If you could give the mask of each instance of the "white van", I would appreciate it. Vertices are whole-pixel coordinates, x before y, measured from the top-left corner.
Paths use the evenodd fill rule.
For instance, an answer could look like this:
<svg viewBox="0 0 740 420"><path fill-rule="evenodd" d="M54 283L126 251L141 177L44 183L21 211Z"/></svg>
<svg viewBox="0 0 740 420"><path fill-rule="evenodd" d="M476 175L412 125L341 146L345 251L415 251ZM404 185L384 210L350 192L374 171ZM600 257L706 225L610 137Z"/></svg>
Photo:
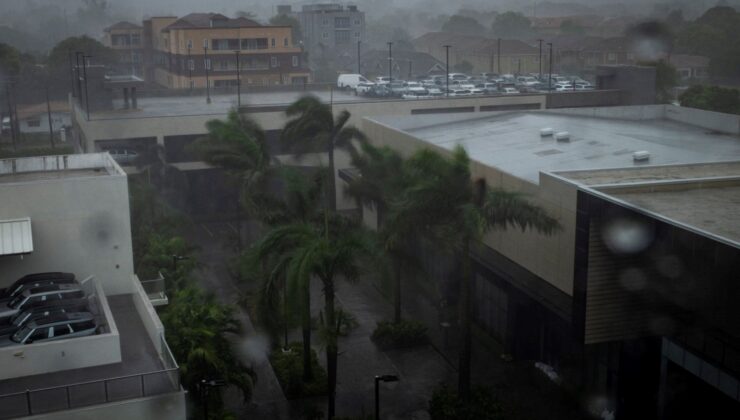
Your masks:
<svg viewBox="0 0 740 420"><path fill-rule="evenodd" d="M337 87L341 89L355 89L359 83L372 83L363 76L359 74L341 74L338 78L337 83Z"/></svg>

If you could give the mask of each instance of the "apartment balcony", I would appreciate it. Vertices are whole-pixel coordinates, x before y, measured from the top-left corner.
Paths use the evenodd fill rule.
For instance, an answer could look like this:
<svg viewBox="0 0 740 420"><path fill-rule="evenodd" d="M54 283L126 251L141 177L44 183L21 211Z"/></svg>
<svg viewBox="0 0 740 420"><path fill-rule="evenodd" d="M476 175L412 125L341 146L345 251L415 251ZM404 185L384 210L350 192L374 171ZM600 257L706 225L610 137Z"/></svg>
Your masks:
<svg viewBox="0 0 740 420"><path fill-rule="evenodd" d="M168 304L168 297L166 294L166 282L164 277L161 272L160 272L156 278L148 280L141 280L140 282L151 303L155 307L162 306Z"/></svg>

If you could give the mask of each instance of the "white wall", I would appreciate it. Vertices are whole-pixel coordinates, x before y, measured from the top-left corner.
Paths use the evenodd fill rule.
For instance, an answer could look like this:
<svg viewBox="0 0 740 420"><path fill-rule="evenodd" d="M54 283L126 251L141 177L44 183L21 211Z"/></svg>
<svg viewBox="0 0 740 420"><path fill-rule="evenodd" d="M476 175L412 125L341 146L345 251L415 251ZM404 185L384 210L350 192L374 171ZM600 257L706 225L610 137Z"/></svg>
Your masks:
<svg viewBox="0 0 740 420"><path fill-rule="evenodd" d="M152 305L137 276L133 276L132 281L135 290L132 296L137 312L143 324L152 343L157 350L158 354L162 357L162 338L164 335L164 327L155 309Z"/></svg>
<svg viewBox="0 0 740 420"><path fill-rule="evenodd" d="M24 119L19 121L19 128L22 133L49 133L49 121L48 116L45 112L44 114L29 118ZM71 113L57 113L51 113L52 119L52 127L54 132L58 132L62 127L71 125ZM36 126L29 125L29 122L38 121L40 125Z"/></svg>
<svg viewBox="0 0 740 420"><path fill-rule="evenodd" d="M22 183L0 182L0 219L31 217L34 251L29 255L0 257L0 287L10 284L18 278L29 273L49 271L65 271L75 273L79 279L92 275L99 281L107 295L132 293L133 260L127 178L122 174L80 177L66 177Z"/></svg>
<svg viewBox="0 0 740 420"><path fill-rule="evenodd" d="M681 107L673 105L665 105L665 118L680 122L691 121L691 124L704 128L728 134L740 134L740 115L735 115L703 110L693 108Z"/></svg>

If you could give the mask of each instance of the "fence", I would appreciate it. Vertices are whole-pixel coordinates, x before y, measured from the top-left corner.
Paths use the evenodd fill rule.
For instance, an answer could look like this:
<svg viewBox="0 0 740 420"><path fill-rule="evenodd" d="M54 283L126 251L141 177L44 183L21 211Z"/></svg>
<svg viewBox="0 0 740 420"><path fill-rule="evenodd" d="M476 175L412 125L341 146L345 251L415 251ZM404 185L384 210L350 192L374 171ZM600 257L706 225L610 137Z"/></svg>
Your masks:
<svg viewBox="0 0 740 420"><path fill-rule="evenodd" d="M141 280L140 282L145 292L153 305L157 306L158 304L162 304L167 302L166 288L166 283L163 275L159 272L157 278L148 280Z"/></svg>

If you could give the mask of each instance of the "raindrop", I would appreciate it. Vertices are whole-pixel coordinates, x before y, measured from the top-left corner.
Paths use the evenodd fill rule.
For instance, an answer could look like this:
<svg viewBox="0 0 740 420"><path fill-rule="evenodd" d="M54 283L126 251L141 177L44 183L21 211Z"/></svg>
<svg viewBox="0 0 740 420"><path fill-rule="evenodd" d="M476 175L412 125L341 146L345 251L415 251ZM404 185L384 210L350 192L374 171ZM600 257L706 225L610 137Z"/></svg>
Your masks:
<svg viewBox="0 0 740 420"><path fill-rule="evenodd" d="M644 222L634 219L618 218L609 221L603 228L603 238L606 245L612 252L622 254L632 254L640 252L646 249L651 243L653 238L652 229Z"/></svg>

